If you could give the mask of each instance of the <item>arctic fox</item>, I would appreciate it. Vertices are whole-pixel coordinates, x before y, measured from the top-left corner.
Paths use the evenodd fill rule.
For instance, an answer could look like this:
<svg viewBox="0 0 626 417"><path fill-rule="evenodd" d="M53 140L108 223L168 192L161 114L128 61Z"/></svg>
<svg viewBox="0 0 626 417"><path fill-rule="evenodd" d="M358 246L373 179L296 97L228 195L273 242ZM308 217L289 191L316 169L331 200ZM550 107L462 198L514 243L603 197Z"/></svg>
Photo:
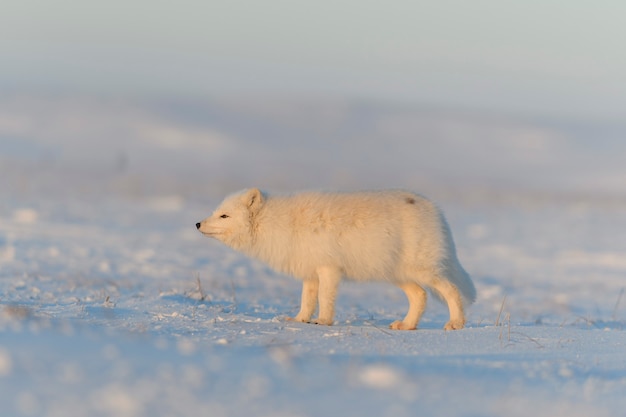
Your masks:
<svg viewBox="0 0 626 417"><path fill-rule="evenodd" d="M197 229L205 235L216 239L234 249L265 262L274 269L303 281L300 312L289 320L327 325L333 325L335 300L339 283L342 278L358 281L387 281L402 288L408 299L409 309L403 320L391 323L390 329L415 330L426 306L426 288L447 303L451 319L444 325L445 330L462 329L465 324L464 307L475 301L476 293L473 283L458 261L451 233L443 215L433 203L424 197L410 192L397 190L342 193L307 192L286 196L270 196L254 188L227 197L211 216L196 224ZM319 302L318 318L311 319Z"/></svg>

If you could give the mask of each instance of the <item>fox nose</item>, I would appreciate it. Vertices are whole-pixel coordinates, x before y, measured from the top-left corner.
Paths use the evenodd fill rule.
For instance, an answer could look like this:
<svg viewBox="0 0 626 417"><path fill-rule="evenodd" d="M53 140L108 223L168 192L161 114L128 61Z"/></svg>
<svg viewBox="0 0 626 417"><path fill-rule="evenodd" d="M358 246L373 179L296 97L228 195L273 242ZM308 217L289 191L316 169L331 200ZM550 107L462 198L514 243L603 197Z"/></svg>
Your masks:
<svg viewBox="0 0 626 417"><path fill-rule="evenodd" d="M201 223L196 223L196 228L199 229L200 229L201 225Z"/></svg>

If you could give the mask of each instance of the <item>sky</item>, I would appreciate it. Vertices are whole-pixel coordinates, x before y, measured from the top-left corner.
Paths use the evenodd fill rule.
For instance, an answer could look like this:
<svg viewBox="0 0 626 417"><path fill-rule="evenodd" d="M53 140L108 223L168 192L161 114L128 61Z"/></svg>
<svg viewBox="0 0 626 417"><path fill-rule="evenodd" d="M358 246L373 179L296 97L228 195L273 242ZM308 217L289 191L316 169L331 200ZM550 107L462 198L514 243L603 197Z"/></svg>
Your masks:
<svg viewBox="0 0 626 417"><path fill-rule="evenodd" d="M3 3L0 19L0 93L10 91L159 95L263 95L355 98L428 104L440 106L600 121L621 122L626 116L626 55L622 49L626 33L626 3L622 1L518 1L496 0L458 1L401 1L385 2L364 0L310 1L289 0L195 1L122 0L96 1L60 0L11 0Z"/></svg>

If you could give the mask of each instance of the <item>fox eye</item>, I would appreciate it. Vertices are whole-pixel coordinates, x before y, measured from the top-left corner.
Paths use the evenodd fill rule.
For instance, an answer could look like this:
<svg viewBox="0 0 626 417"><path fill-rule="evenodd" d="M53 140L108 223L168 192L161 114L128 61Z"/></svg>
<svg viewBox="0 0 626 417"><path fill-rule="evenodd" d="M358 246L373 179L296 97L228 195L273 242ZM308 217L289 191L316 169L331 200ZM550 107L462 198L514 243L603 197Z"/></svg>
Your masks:
<svg viewBox="0 0 626 417"><path fill-rule="evenodd" d="M231 217L226 214L222 214L220 217L220 218L225 219Z"/></svg>

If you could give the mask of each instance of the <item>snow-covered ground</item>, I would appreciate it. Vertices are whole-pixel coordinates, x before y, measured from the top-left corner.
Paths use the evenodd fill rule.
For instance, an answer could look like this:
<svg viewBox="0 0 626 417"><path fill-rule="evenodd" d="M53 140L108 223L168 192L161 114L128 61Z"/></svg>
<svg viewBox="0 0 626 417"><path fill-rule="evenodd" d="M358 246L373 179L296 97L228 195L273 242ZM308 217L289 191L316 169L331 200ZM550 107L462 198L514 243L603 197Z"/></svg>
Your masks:
<svg viewBox="0 0 626 417"><path fill-rule="evenodd" d="M505 416L612 416L621 414L626 404L626 203L623 127L548 122L401 106L349 102L232 100L144 100L14 95L0 99L0 416L409 416L414 415ZM462 262L477 284L478 300L469 310L467 329L444 333L447 309L432 301L417 332L392 332L386 326L407 312L402 291L385 285L344 283L340 290L335 327L324 327L283 321L298 311L299 283L200 235L193 226L210 212L225 194L250 185L276 191L315 188L355 189L377 187L407 187L435 198L447 214Z"/></svg>

